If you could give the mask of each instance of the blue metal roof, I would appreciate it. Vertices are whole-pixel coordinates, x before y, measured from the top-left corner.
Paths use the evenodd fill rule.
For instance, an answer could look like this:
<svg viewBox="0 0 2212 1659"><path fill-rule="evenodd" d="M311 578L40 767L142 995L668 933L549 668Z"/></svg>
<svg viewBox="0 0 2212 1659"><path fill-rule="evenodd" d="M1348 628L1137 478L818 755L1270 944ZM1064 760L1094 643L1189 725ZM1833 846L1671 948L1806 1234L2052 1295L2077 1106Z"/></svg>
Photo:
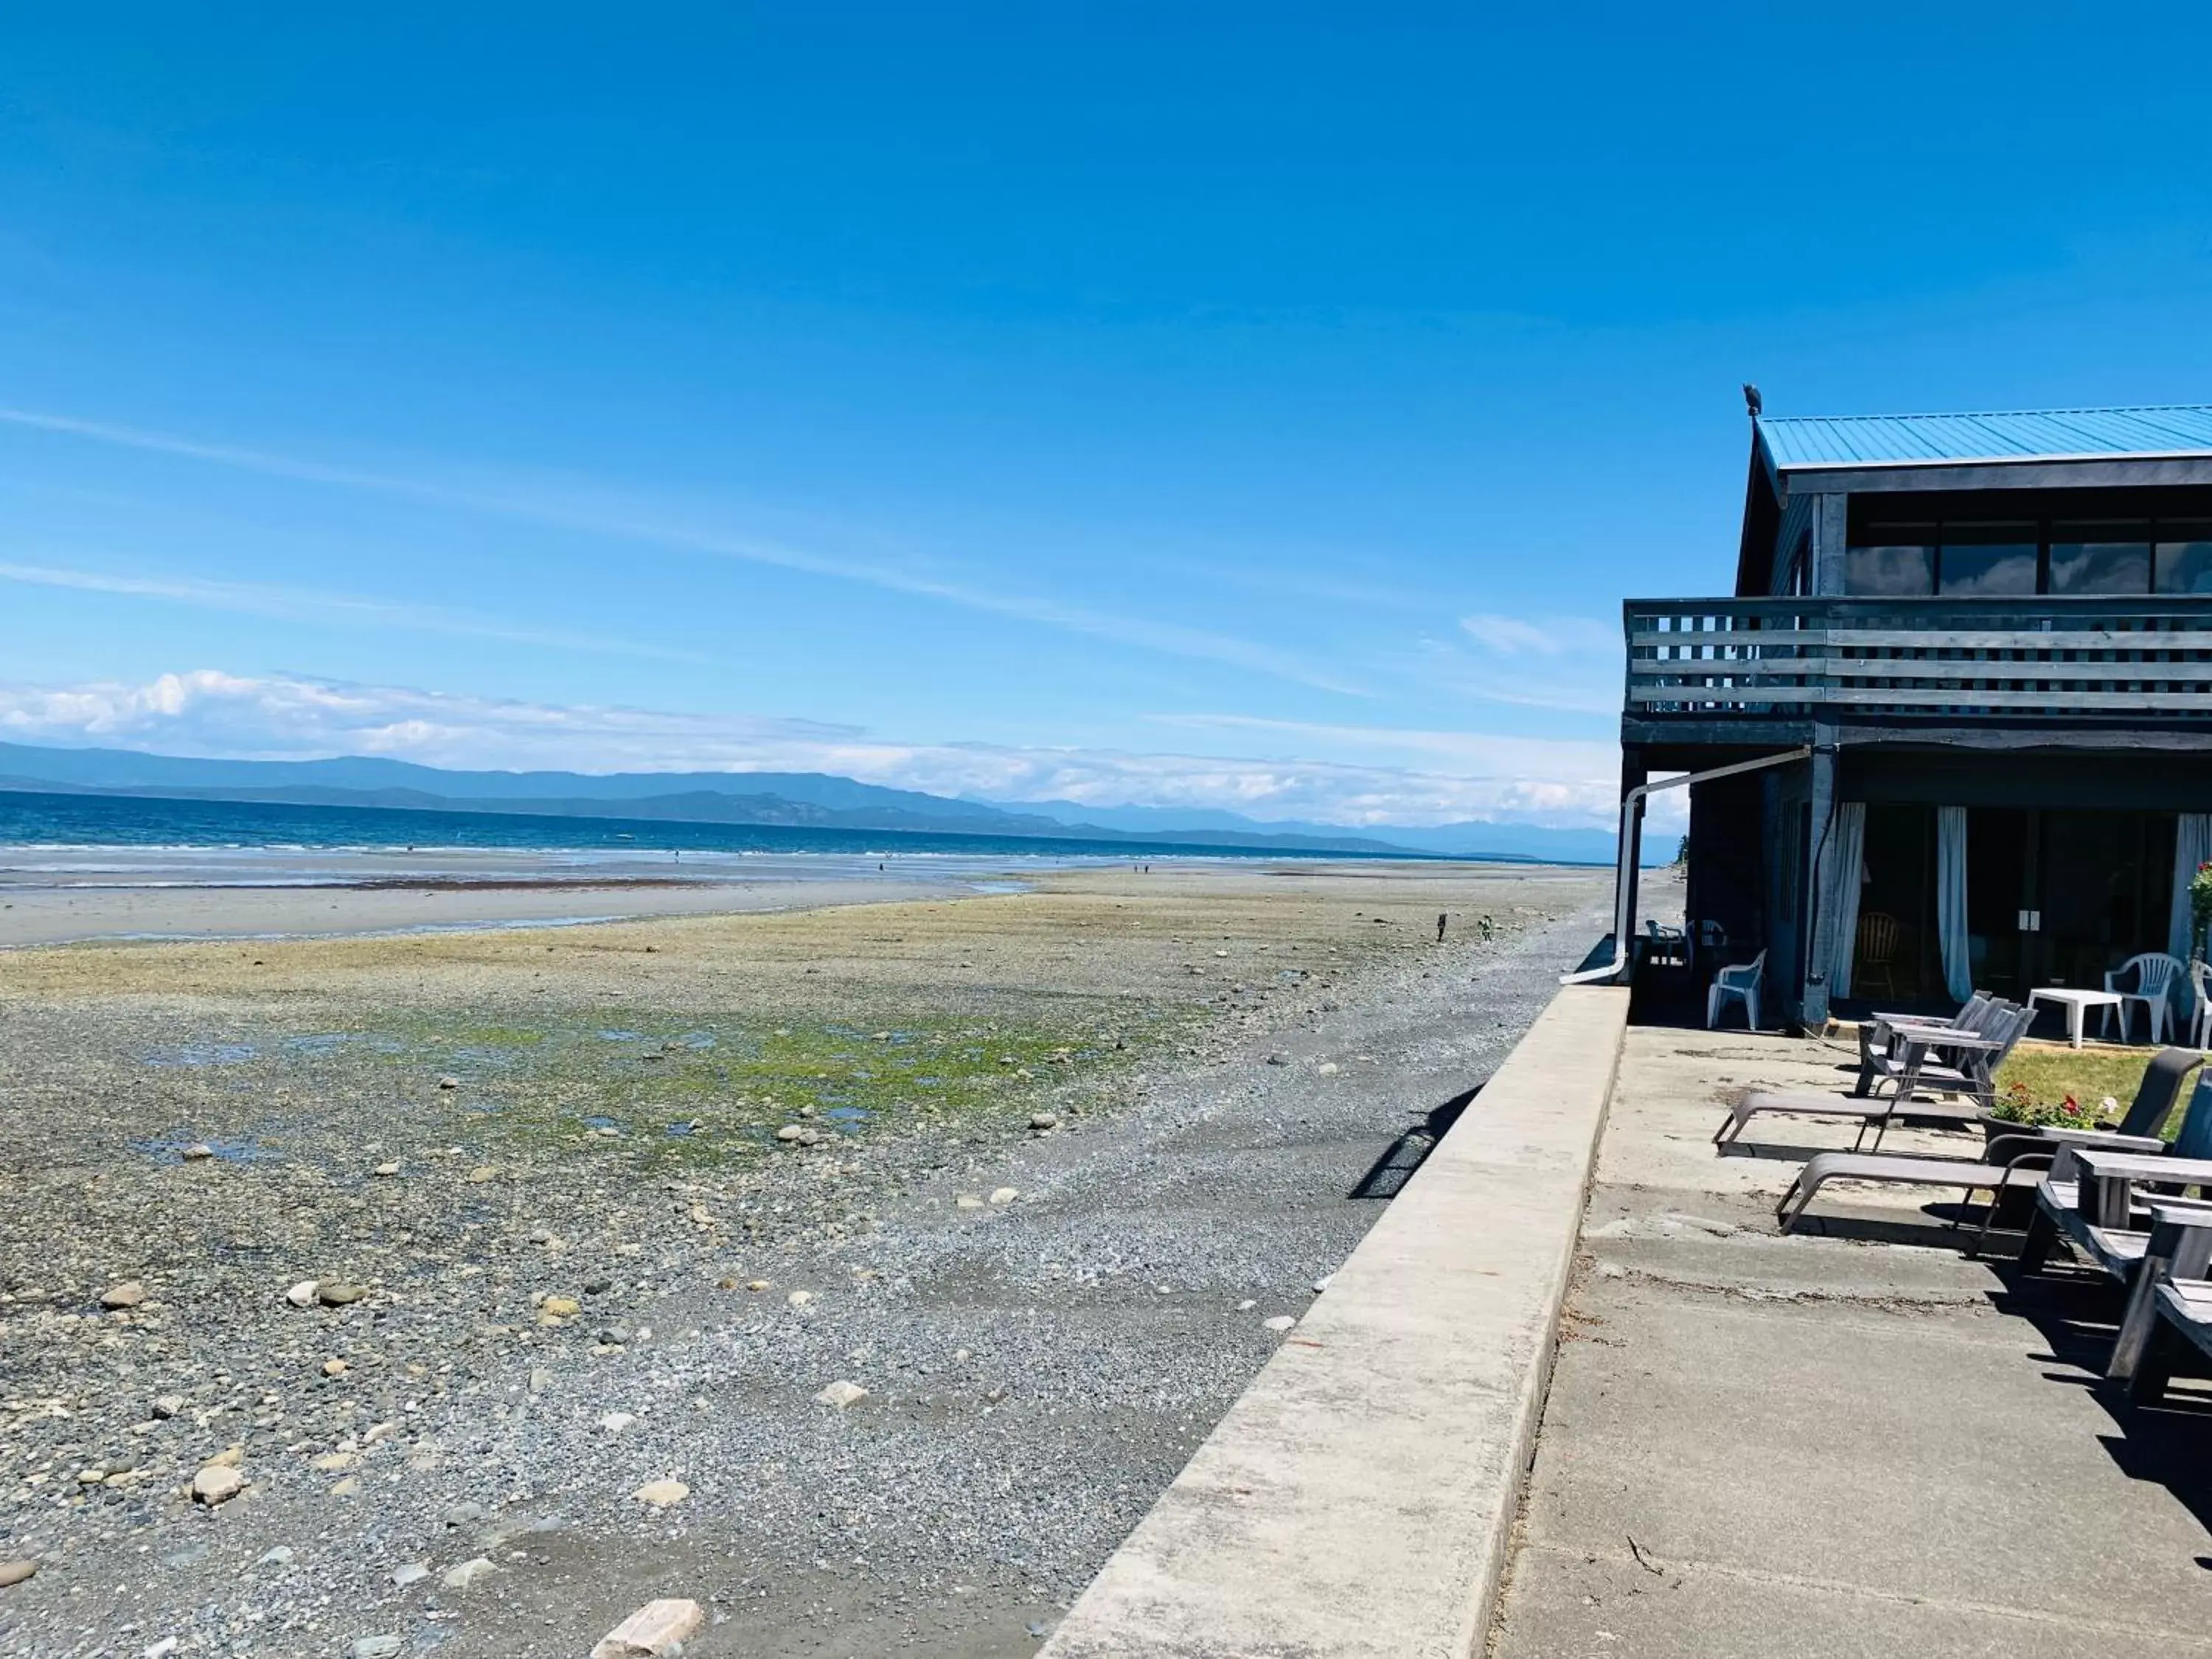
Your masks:
<svg viewBox="0 0 2212 1659"><path fill-rule="evenodd" d="M2197 404L1983 413L1830 417L1760 417L1757 430L1778 470L2212 455L2212 404Z"/></svg>

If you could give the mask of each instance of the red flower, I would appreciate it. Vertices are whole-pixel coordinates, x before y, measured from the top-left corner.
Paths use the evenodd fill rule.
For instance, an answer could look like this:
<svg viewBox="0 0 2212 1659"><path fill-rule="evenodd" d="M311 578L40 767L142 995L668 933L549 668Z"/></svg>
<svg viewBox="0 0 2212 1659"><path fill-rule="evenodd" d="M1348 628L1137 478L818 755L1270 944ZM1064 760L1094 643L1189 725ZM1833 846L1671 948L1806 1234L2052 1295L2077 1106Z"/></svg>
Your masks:
<svg viewBox="0 0 2212 1659"><path fill-rule="evenodd" d="M2066 1113L2079 1115L2081 1109L2076 1099L2069 1094L2063 1099L2063 1109Z"/></svg>

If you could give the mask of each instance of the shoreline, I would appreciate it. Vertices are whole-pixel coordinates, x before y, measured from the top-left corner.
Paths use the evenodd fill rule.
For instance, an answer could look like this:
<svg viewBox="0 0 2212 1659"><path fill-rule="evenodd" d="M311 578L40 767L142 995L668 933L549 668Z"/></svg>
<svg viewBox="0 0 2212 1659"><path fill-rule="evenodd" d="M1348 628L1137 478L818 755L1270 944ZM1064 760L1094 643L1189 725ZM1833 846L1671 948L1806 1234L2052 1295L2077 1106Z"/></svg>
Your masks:
<svg viewBox="0 0 2212 1659"><path fill-rule="evenodd" d="M530 882L444 884L399 883L343 886L246 886L91 887L0 890L0 952L67 946L391 938L808 910L846 906L986 897L1005 889L963 882L787 880L686 883ZM578 901L590 895L619 895L620 905L582 906Z"/></svg>
<svg viewBox="0 0 2212 1659"><path fill-rule="evenodd" d="M1000 896L1047 889L1057 881L1128 873L1139 887L1166 892L1191 880L1418 883L1474 879L1541 884L1591 878L1583 866L1347 859L1317 861L1155 860L1135 875L1128 864L1091 861L1016 866L1005 860L814 860L782 869L676 875L658 864L633 873L606 864L532 864L533 873L517 874L510 860L453 860L417 872L334 875L321 856L297 861L297 879L231 879L196 859L170 880L111 868L78 869L45 881L9 880L21 872L0 868L0 954L44 947L392 938L584 926Z"/></svg>

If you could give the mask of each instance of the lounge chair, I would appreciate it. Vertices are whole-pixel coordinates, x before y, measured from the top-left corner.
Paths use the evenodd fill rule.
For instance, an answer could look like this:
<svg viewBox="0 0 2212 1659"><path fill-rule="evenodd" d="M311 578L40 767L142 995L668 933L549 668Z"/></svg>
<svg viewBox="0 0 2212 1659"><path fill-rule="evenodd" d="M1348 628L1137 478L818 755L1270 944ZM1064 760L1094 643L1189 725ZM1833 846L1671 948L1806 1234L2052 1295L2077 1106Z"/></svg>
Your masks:
<svg viewBox="0 0 2212 1659"><path fill-rule="evenodd" d="M1937 1157L1852 1152L1822 1152L1809 1159L1777 1206L1776 1216L1784 1234L1790 1232L1820 1187L1830 1179L1929 1185L1991 1192L1991 1209L2000 1203L2018 1174L2050 1169L2059 1138L2072 1132L2023 1129L2020 1134L1996 1136L1986 1144L1982 1159L1956 1159Z"/></svg>
<svg viewBox="0 0 2212 1659"><path fill-rule="evenodd" d="M1956 1031L1972 1035L1991 1015L2016 1006L1978 992L1952 1018L1878 1014L1861 1029L1861 1079L1851 1097L1815 1093L1752 1091L1735 1104L1712 1139L1717 1147L1736 1141L1752 1117L1763 1114L1856 1119L1861 1126L1852 1150L1859 1150L1870 1129L1877 1149L1890 1121L1899 1119L1950 1127L1966 1127L1978 1121L1985 1109L1978 1098L1967 1104L1936 1103L1898 1097L1869 1099L1869 1085L1875 1072L1877 1057L1900 1054L1909 1036L1930 1041L1936 1034ZM1883 1034L1878 1039L1873 1034L1878 1025Z"/></svg>
<svg viewBox="0 0 2212 1659"><path fill-rule="evenodd" d="M2203 1053L2170 1047L2154 1056L2117 1139L2090 1143L2120 1149L2134 1142L2149 1155L2172 1158L2178 1165L2192 1165L2212 1152L2212 1075L2200 1077L2172 1144L2160 1139L2159 1132L2183 1081L2206 1060ZM2136 1213L2124 1219L2085 1216L2079 1185L2067 1160L2058 1160L2037 1188L2036 1209L2019 1260L2030 1272L2040 1267L2060 1237L2068 1237L2098 1265L2109 1270L2111 1259L2129 1253L2125 1242L2108 1246L2102 1234L2142 1231L2129 1224L2140 1219L2148 1226L2148 1200L2136 1206ZM2166 1109L2158 1109L2154 1080L2165 1092Z"/></svg>
<svg viewBox="0 0 2212 1659"><path fill-rule="evenodd" d="M1942 1030L1954 1030L1979 1033L1986 1025L1991 1007L2003 1001L1978 990L1952 1016L1919 1016L1892 1012L1876 1012L1861 1023L1859 1030L1861 1073L1855 1092L1863 1097L1869 1093L1876 1079L1878 1058L1895 1055L1901 1033Z"/></svg>
<svg viewBox="0 0 2212 1659"><path fill-rule="evenodd" d="M1859 1150L1869 1130L1875 1133L1874 1147L1878 1147L1889 1123L1900 1120L1946 1127L1965 1128L1978 1123L1985 1109L1978 1103L1938 1103L1887 1097L1871 1098L1838 1094L1789 1093L1755 1091L1747 1093L1732 1109L1712 1139L1717 1147L1734 1144L1753 1116L1769 1115L1857 1120L1860 1126L1852 1150Z"/></svg>
<svg viewBox="0 0 2212 1659"><path fill-rule="evenodd" d="M1979 1033L1905 1027L1896 1032L1900 1054L1874 1054L1875 1091L1889 1082L1900 1100L1923 1088L1940 1093L1970 1095L1985 1107L1994 1106L1994 1075L2033 1022L2034 1009L1994 1004ZM1948 1060L1934 1058L1938 1053L1950 1055Z"/></svg>
<svg viewBox="0 0 2212 1659"><path fill-rule="evenodd" d="M2162 1285L2171 1281L2201 1281L2212 1262L2212 1206L2197 1200L2154 1202L2134 1264L2130 1297L2106 1369L2106 1378L2131 1384L2155 1346ZM2159 1375L2152 1385L2162 1392L2164 1374Z"/></svg>
<svg viewBox="0 0 2212 1659"><path fill-rule="evenodd" d="M2005 1194L2023 1174L2050 1170L2069 1144L2161 1152L2166 1146L2156 1135L2189 1073L2204 1061L2202 1054L2170 1048L2154 1057L2122 1123L2115 1131L2028 1130L1992 1137L1979 1159L1853 1152L1822 1152L1808 1161L1776 1208L1783 1232L1790 1232L1822 1184L1832 1179L1953 1187L1992 1193L1982 1237ZM2043 1211L2043 1194L2051 1192L2072 1206L2072 1188L2059 1195L2047 1178L2039 1190L2039 1209L2022 1255L2031 1267L2042 1259L2027 1251L2047 1249L2056 1224ZM2212 1125L2212 1089L2201 1085L2190 1106L2190 1116Z"/></svg>
<svg viewBox="0 0 2212 1659"><path fill-rule="evenodd" d="M2125 1381L2131 1401L2142 1405L2162 1401L2178 1361L2191 1348L2212 1356L2212 1283L2202 1279L2202 1265L2194 1277L2164 1272L2145 1280L2146 1322L2140 1352L2124 1358L2122 1344L2116 1343L2113 1375Z"/></svg>

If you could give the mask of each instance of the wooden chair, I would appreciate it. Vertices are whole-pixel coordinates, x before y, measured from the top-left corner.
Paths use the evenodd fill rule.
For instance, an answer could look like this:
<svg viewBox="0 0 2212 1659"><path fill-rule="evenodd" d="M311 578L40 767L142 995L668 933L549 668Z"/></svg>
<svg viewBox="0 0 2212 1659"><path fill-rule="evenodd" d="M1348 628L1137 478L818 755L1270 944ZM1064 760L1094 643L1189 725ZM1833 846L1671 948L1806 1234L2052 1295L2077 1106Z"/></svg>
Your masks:
<svg viewBox="0 0 2212 1659"><path fill-rule="evenodd" d="M1902 930L1897 918L1878 910L1863 915L1858 922L1856 945L1857 967L1854 989L1870 994L1878 976L1884 994L1897 995L1893 966Z"/></svg>

